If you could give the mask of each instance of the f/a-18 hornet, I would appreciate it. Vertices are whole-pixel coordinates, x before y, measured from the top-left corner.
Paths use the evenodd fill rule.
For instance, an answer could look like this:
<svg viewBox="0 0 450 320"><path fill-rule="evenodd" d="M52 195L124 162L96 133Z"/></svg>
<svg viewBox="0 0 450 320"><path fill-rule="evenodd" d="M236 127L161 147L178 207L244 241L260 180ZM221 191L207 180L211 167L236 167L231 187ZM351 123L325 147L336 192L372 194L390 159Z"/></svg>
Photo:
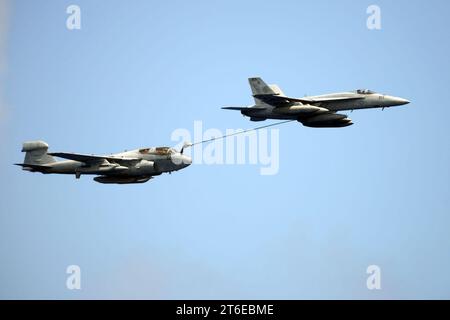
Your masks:
<svg viewBox="0 0 450 320"><path fill-rule="evenodd" d="M22 166L23 170L34 172L40 172L44 174L73 174L78 179L83 175L99 175L93 179L99 183L112 184L123 184L144 183L156 176L166 172L178 171L190 165L192 162L191 158L183 154L184 147L179 151L169 147L154 147L138 149L110 155L91 155L59 152L55 153L48 153L48 144L42 141L30 141L23 144L22 152L26 152L24 163L16 165ZM68 159L63 161L56 161L53 156Z"/></svg>
<svg viewBox="0 0 450 320"><path fill-rule="evenodd" d="M255 102L255 105L248 107L225 107L222 109L234 110L238 110L245 116L249 116L251 121L263 121L267 119L290 119L300 121L304 126L313 127L345 127L353 124L346 114L337 113L340 111L373 108L384 108L409 104L408 100L401 98L382 94L367 90L359 90L348 92L335 93L315 96L308 96L301 98L292 98L285 95L277 85L268 85L260 78L248 78Z"/></svg>

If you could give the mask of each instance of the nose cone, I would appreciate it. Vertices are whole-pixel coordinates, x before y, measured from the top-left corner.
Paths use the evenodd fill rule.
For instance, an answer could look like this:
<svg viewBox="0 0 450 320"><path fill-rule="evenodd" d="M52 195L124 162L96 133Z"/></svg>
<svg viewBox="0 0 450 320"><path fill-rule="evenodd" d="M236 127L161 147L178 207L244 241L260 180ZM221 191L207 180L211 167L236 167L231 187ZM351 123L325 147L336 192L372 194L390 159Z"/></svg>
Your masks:
<svg viewBox="0 0 450 320"><path fill-rule="evenodd" d="M410 102L410 101L406 99L400 98L397 97L396 100L397 105L402 105L409 104Z"/></svg>
<svg viewBox="0 0 450 320"><path fill-rule="evenodd" d="M189 156L178 153L179 154L172 155L171 157L172 165L169 167L171 167L171 171L178 170L182 169L192 164L192 160Z"/></svg>
<svg viewBox="0 0 450 320"><path fill-rule="evenodd" d="M183 155L182 156L182 162L186 167L192 164L192 160L189 156Z"/></svg>
<svg viewBox="0 0 450 320"><path fill-rule="evenodd" d="M397 106L409 104L410 102L409 100L398 97L392 97L390 98L392 106Z"/></svg>

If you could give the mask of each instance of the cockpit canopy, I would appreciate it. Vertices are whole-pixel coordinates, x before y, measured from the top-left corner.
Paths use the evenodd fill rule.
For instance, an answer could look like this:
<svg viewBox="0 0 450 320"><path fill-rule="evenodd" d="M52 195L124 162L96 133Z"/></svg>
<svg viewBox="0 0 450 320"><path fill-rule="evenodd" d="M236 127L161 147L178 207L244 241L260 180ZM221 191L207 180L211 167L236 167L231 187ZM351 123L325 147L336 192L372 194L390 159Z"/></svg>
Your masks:
<svg viewBox="0 0 450 320"><path fill-rule="evenodd" d="M147 148L141 149L140 148L139 153L144 154L164 155L168 155L178 153L178 151L173 148L167 147L158 147L154 148Z"/></svg>
<svg viewBox="0 0 450 320"><path fill-rule="evenodd" d="M355 91L357 92L355 93L362 94L373 94L376 92L366 89L359 89Z"/></svg>

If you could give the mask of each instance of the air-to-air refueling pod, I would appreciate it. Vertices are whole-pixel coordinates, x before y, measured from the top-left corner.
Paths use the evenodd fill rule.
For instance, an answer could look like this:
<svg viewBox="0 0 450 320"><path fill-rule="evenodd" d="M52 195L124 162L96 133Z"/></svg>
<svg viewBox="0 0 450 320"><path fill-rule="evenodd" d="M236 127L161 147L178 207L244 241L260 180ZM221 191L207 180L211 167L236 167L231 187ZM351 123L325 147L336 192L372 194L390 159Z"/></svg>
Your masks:
<svg viewBox="0 0 450 320"><path fill-rule="evenodd" d="M104 184L123 184L140 183L144 183L152 179L152 177L144 176L140 177L120 176L100 176L94 178L95 181Z"/></svg>
<svg viewBox="0 0 450 320"><path fill-rule="evenodd" d="M329 113L327 114L323 114L307 118L308 119L301 119L297 120L305 125L304 126L320 128L318 127L343 127L348 126L353 124L351 120L344 114Z"/></svg>

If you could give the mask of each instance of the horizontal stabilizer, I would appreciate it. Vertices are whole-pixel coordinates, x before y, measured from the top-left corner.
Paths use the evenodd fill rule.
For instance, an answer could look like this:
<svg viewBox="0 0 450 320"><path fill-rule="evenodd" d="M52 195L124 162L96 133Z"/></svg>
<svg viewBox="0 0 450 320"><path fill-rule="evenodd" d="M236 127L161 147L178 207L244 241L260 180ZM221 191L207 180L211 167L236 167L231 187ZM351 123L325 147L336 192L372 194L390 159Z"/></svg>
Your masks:
<svg viewBox="0 0 450 320"><path fill-rule="evenodd" d="M238 111L248 109L248 107L222 107L222 109L229 110L236 110Z"/></svg>
<svg viewBox="0 0 450 320"><path fill-rule="evenodd" d="M13 164L19 166L20 166L24 169L22 170L33 171L45 171L51 168L52 167L47 165L29 164L24 163L20 164Z"/></svg>
<svg viewBox="0 0 450 320"><path fill-rule="evenodd" d="M249 109L256 110L264 110L267 108L265 107L261 107L256 106L252 107L222 107L222 109L229 110L235 110L239 111L244 110L251 110Z"/></svg>
<svg viewBox="0 0 450 320"><path fill-rule="evenodd" d="M48 165L44 165L30 164L23 163L21 164L13 164L15 165L23 167L38 168L43 168L43 169L47 168L51 168L52 167Z"/></svg>

